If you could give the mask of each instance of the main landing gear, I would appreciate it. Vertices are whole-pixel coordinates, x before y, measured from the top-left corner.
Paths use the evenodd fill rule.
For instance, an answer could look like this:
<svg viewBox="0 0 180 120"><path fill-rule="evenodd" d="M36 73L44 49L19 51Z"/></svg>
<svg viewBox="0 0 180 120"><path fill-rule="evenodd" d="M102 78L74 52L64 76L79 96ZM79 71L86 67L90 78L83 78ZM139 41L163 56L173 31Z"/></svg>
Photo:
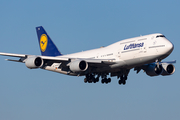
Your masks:
<svg viewBox="0 0 180 120"><path fill-rule="evenodd" d="M94 77L91 73L90 75L86 75L86 78L84 78L84 82L87 83L94 83L99 82L99 77L101 76L97 76L95 79L95 75ZM121 76L119 81L118 82L121 86L121 84L125 85L126 84L127 76L123 75L125 76ZM105 75L104 77L102 77L101 83L104 84L104 83L107 84L111 82L111 78L107 78Z"/></svg>
<svg viewBox="0 0 180 120"><path fill-rule="evenodd" d="M89 74L87 74L85 79L84 80L85 83L94 83L99 82L99 79L100 75L96 75L98 76L96 78L95 75ZM101 75L102 79L101 82L102 84L106 83L107 84L111 82L111 78L107 78L107 75Z"/></svg>
<svg viewBox="0 0 180 120"><path fill-rule="evenodd" d="M107 84L111 82L111 78L107 78L109 79L105 78L101 80L102 85L103 84L106 83Z"/></svg>
<svg viewBox="0 0 180 120"><path fill-rule="evenodd" d="M101 83L104 84L104 83L107 84L111 82L111 78L107 78L107 75L109 75L109 73L103 73L95 74L97 73L93 73L91 74L86 74L86 76L84 80L85 83L94 83L99 82L99 78L101 77L102 78ZM118 81L119 85L123 84L124 86L126 83L127 77L129 73L130 70L127 69L128 70L124 69L126 70L122 70L121 72L114 73L111 73L110 77L111 75L111 77L116 76L118 76L116 77L121 80Z"/></svg>
<svg viewBox="0 0 180 120"><path fill-rule="evenodd" d="M87 74L86 77L85 79L84 77L84 81L85 83L89 82L87 83L92 83L93 82L94 83L99 82L99 77L98 75L95 79L95 76L91 74Z"/></svg>
<svg viewBox="0 0 180 120"><path fill-rule="evenodd" d="M121 79L117 82L121 85L121 84L125 85L126 84L127 76L125 74L123 77L123 75L119 78Z"/></svg>

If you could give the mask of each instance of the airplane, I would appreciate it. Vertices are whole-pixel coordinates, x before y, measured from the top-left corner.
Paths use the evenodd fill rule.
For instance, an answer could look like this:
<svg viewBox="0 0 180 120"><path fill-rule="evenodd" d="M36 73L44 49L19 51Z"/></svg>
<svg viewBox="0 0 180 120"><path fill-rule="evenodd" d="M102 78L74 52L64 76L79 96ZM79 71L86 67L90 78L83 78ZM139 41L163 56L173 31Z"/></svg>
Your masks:
<svg viewBox="0 0 180 120"><path fill-rule="evenodd" d="M139 73L142 69L148 76L152 76L151 77L160 75L165 76L172 75L175 71L175 66L172 64L176 63L176 60L166 62L162 62L162 60L169 56L172 52L175 46L162 34L158 33L122 40L107 46L71 54L64 55L60 52L43 27L41 26L35 28L37 33L40 48L41 52L41 55L16 54L10 53L6 53L0 52L0 55L14 57L19 58L18 60L10 59L5 59L9 61L20 62L25 63L26 67L30 69L35 69L39 68L68 75L75 76L85 76L84 81L86 83L94 83L98 82L101 77L101 82L107 84L111 82L111 78L116 76L118 80L119 79L118 83L124 85L126 84L127 77L131 69L133 69ZM108 78L106 77L111 76Z"/></svg>

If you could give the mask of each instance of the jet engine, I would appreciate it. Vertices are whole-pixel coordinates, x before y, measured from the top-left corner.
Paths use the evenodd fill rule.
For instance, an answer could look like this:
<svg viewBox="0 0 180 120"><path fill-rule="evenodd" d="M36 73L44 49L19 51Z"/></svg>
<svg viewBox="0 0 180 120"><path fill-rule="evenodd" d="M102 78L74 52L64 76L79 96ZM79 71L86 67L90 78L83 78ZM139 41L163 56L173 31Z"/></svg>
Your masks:
<svg viewBox="0 0 180 120"><path fill-rule="evenodd" d="M163 68L161 64L160 65L154 64L149 64L145 70L147 75L152 76L157 76L162 74L163 70ZM158 68L158 66L159 66L159 67Z"/></svg>
<svg viewBox="0 0 180 120"><path fill-rule="evenodd" d="M83 60L74 60L76 61L72 61L69 66L70 70L73 72L82 72L87 70L88 66L87 62Z"/></svg>
<svg viewBox="0 0 180 120"><path fill-rule="evenodd" d="M41 67L43 64L43 60L39 57L29 57L31 58L27 58L27 61L26 59L25 64L29 69L33 69Z"/></svg>
<svg viewBox="0 0 180 120"><path fill-rule="evenodd" d="M162 63L163 71L161 75L164 76L168 75L172 75L175 71L175 69L174 65L166 63Z"/></svg>

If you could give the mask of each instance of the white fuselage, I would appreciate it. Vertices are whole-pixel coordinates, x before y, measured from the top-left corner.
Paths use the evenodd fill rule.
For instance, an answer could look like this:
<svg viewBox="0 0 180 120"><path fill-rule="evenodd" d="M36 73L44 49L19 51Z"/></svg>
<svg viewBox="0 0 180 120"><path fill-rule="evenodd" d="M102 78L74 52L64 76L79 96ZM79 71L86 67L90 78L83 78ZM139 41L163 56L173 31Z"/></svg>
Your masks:
<svg viewBox="0 0 180 120"><path fill-rule="evenodd" d="M150 63L155 62L156 60L160 61L165 58L172 52L173 48L174 48L172 43L168 40L161 34L151 34L149 35L143 36L127 39L117 42L106 47L85 51L67 55L59 56L57 57L76 58L81 58L87 59L85 58L96 59L113 59L109 62L115 62L116 64L111 65L108 67L109 71L110 72L115 70L116 69L124 67L127 69L130 69L134 67ZM64 73L62 74L67 74L67 72L66 71L58 70L54 70L57 72ZM47 71L48 70L53 70L48 67ZM98 70L99 72L102 70Z"/></svg>

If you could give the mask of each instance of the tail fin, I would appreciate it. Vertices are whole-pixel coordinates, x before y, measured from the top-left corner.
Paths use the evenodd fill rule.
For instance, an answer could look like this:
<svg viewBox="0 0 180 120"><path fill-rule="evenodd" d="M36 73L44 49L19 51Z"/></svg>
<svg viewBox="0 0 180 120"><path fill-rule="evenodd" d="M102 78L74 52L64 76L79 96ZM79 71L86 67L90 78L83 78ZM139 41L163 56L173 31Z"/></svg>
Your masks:
<svg viewBox="0 0 180 120"><path fill-rule="evenodd" d="M41 53L43 56L60 56L62 55L59 51L56 46L51 39L42 26L38 26L40 27L36 27L36 30L37 34L40 47Z"/></svg>

